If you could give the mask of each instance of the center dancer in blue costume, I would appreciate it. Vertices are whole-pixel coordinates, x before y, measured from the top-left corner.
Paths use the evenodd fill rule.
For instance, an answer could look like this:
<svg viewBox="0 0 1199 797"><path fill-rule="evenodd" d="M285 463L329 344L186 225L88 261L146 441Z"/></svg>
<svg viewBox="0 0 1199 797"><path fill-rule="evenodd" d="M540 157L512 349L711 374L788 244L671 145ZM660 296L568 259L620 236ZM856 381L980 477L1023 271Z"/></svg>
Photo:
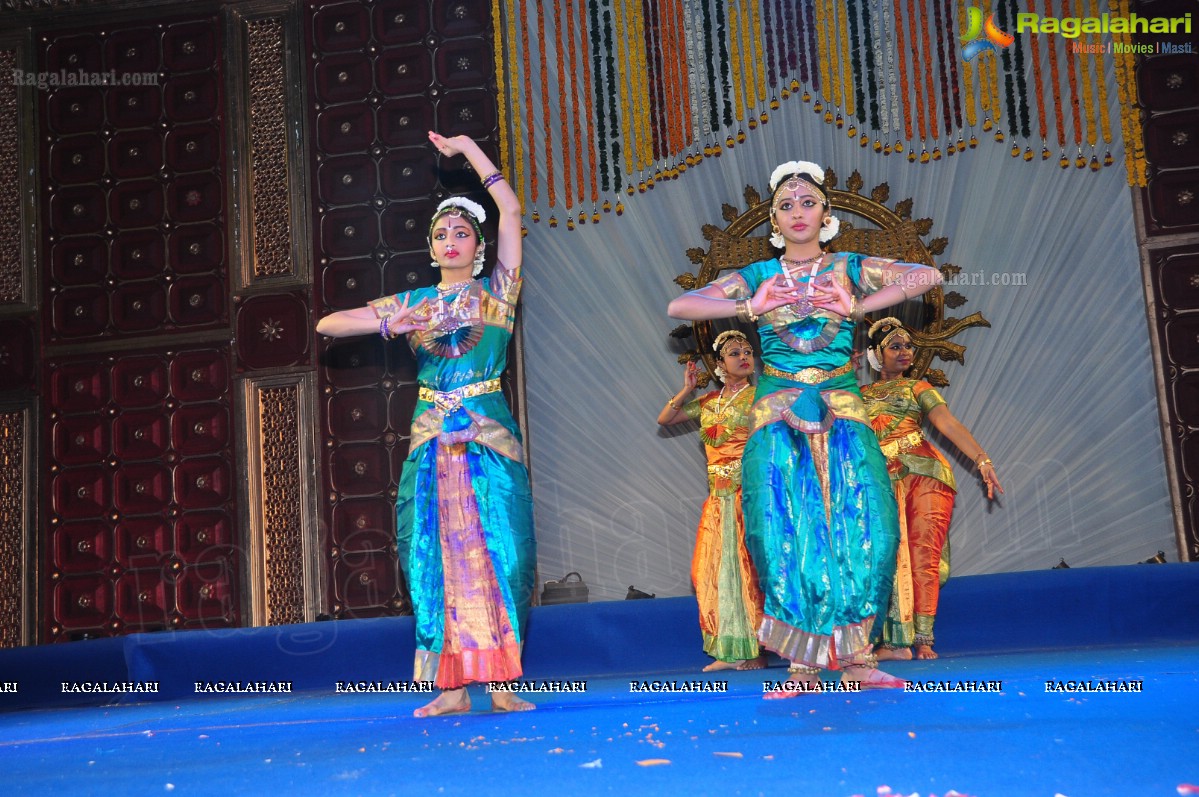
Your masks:
<svg viewBox="0 0 1199 797"><path fill-rule="evenodd" d="M480 279L485 244L480 227L486 211L468 198L451 197L440 204L429 226L429 251L441 273L441 283L372 301L365 307L331 313L320 321L316 331L334 337L379 333L387 340L406 333L418 365L419 397L414 414L409 452L401 474L397 504L399 560L411 594L416 623L415 680L432 681L443 691L435 700L413 712L419 717L460 713L471 710L466 684L510 681L522 675L521 652L535 569L532 502L519 431L500 390L521 282L522 240L519 199L500 173L472 139L462 136L447 138L430 131L429 140L443 156L465 155L499 209L496 265L491 276ZM493 711L529 710L535 706L508 691L490 693Z"/></svg>
<svg viewBox="0 0 1199 797"><path fill-rule="evenodd" d="M865 314L917 297L941 282L937 269L854 253L825 254L821 245L834 237L839 226L823 190L824 172L814 163L792 160L772 173L771 244L783 250L783 256L752 264L672 301L667 313L678 319L701 320L735 317L757 326L765 368L757 387L743 459L743 499L747 545L759 573L765 602L759 642L791 662L789 679L766 698L788 697L820 689L821 669L842 670L842 680L866 688L899 688L903 681L878 670L869 639L876 614L886 610L891 592L899 534L898 514L885 463L861 398L851 363L854 324Z"/></svg>

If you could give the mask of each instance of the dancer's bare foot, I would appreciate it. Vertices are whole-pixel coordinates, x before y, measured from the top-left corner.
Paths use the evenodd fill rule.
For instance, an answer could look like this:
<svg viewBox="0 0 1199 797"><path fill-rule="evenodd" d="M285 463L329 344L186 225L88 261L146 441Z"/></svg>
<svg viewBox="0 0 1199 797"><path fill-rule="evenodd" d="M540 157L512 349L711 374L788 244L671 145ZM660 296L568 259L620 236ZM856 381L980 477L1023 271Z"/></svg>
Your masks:
<svg viewBox="0 0 1199 797"><path fill-rule="evenodd" d="M517 712L530 711L536 709L536 705L528 701L521 699L511 692L501 691L493 691L490 693L491 701L491 710L497 712Z"/></svg>
<svg viewBox="0 0 1199 797"><path fill-rule="evenodd" d="M717 660L712 662L703 668L702 672L711 672L725 670L739 669L740 662L736 661L727 661Z"/></svg>
<svg viewBox="0 0 1199 797"><path fill-rule="evenodd" d="M894 648L881 645L874 651L877 660L910 660L913 658L912 649L908 647Z"/></svg>
<svg viewBox="0 0 1199 797"><path fill-rule="evenodd" d="M914 646L914 654L916 659L926 660L929 659L938 659L938 654L933 649L931 645L918 645L920 644Z"/></svg>
<svg viewBox="0 0 1199 797"><path fill-rule="evenodd" d="M787 680L783 682L780 688L765 692L763 698L769 700L786 699L806 694L820 693L823 687L819 672L797 671L792 671Z"/></svg>
<svg viewBox="0 0 1199 797"><path fill-rule="evenodd" d="M467 713L471 708L470 698L465 686L460 688L443 690L433 701L413 711L413 716L419 718Z"/></svg>
<svg viewBox="0 0 1199 797"><path fill-rule="evenodd" d="M736 669L740 671L764 669L766 665L766 658L763 654L759 656L751 659L744 660L737 664Z"/></svg>
<svg viewBox="0 0 1199 797"><path fill-rule="evenodd" d="M851 665L845 668L842 678L842 683L847 685L855 682L859 684L861 690L904 688L906 682L879 669L865 665Z"/></svg>

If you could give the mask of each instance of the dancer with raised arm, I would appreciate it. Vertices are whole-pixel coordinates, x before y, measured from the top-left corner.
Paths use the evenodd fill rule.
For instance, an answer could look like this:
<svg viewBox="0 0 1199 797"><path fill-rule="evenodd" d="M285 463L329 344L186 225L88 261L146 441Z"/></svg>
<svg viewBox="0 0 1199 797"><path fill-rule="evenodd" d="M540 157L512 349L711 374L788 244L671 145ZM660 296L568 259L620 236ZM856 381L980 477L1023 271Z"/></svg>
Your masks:
<svg viewBox="0 0 1199 797"><path fill-rule="evenodd" d="M438 284L375 300L364 307L332 313L319 321L317 332L335 337L376 333L389 340L403 334L417 359L419 388L409 450L401 475L397 503L397 530L400 563L411 594L416 624L415 680L433 681L442 690L437 698L414 712L418 718L470 711L469 683L506 682L520 677L524 624L533 590L535 560L532 503L520 432L501 392L500 377L506 365L521 280L522 241L519 199L501 174L473 140L463 136L447 138L430 131L429 139L444 158L464 154L499 210L495 268L489 277L478 278L484 265L483 208L467 198L452 197L440 203L428 227L429 251L442 276ZM490 693L492 710L509 711L535 708L506 690Z"/></svg>
<svg viewBox="0 0 1199 797"><path fill-rule="evenodd" d="M691 570L692 582L696 592L704 651L716 660L704 668L704 672L726 669L761 669L764 665L756 635L761 616L763 599L756 574L745 545L741 498L741 458L748 432L748 419L754 396L750 379L754 369L754 351L747 337L739 330L727 330L716 337L713 347L721 363L715 370L723 385L694 400L685 401L695 388L698 380L698 362L687 363L683 389L669 400L657 418L659 425L668 426L696 419L707 458L709 493L701 512Z"/></svg>

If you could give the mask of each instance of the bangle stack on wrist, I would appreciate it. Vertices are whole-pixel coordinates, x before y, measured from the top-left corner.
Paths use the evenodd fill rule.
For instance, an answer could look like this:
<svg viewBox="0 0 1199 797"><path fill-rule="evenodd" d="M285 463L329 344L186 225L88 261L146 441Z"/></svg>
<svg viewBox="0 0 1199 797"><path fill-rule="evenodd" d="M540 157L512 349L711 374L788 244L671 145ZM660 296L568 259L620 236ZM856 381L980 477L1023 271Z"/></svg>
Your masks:
<svg viewBox="0 0 1199 797"><path fill-rule="evenodd" d="M735 300L736 315L738 319L747 323L754 323L760 318L752 311L750 299Z"/></svg>
<svg viewBox="0 0 1199 797"><path fill-rule="evenodd" d="M977 456L975 461L976 467L979 471L985 465L993 465L993 461L988 456L984 450Z"/></svg>
<svg viewBox="0 0 1199 797"><path fill-rule="evenodd" d="M849 318L856 323L857 322L862 322L865 317L865 311L863 305L855 295L851 299L851 308Z"/></svg>
<svg viewBox="0 0 1199 797"><path fill-rule="evenodd" d="M505 179L504 175L498 170L480 179L484 190L489 188L496 183Z"/></svg>
<svg viewBox="0 0 1199 797"><path fill-rule="evenodd" d="M381 336L384 340L389 340L393 337L390 332L389 325L391 317L391 314L385 314L380 319L379 331Z"/></svg>

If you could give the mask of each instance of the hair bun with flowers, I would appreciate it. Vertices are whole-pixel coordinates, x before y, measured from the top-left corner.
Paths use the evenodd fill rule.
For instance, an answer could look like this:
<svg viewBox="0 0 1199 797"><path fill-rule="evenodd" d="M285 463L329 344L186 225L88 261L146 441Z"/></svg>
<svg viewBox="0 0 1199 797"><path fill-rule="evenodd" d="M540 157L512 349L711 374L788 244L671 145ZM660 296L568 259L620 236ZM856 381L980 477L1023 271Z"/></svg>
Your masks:
<svg viewBox="0 0 1199 797"><path fill-rule="evenodd" d="M878 353L887 345L892 337L897 334L903 334L910 338L910 334L900 320L894 317L885 317L872 324L867 331L871 344L867 349L867 359L871 367L876 371L882 372L881 360ZM880 336L876 341L876 335Z"/></svg>

